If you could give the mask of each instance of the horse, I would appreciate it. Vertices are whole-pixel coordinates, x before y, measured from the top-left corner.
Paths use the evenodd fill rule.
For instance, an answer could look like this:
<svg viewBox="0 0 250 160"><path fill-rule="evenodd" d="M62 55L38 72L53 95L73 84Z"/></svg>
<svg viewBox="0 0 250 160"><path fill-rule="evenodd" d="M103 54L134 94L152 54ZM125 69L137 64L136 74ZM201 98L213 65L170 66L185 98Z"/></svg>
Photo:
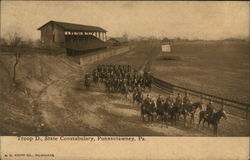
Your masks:
<svg viewBox="0 0 250 160"><path fill-rule="evenodd" d="M91 84L91 82L89 78L86 78L84 84L87 89L89 89L89 88Z"/></svg>
<svg viewBox="0 0 250 160"><path fill-rule="evenodd" d="M200 108L198 109L202 110L202 102L194 102L196 103L191 103L188 105L187 106L187 110L191 117L190 122L192 124L194 124L194 116L195 114L197 109Z"/></svg>
<svg viewBox="0 0 250 160"><path fill-rule="evenodd" d="M169 112L171 116L172 122L172 126L174 122L175 127L176 126L177 118L179 120L181 106L182 105L175 102L169 110Z"/></svg>
<svg viewBox="0 0 250 160"><path fill-rule="evenodd" d="M194 115L197 109L198 108L202 109L202 103L200 102L197 102L193 103L187 103L182 105L182 109L180 110L180 114L183 115L184 119L184 124L186 127L186 118L190 113L191 118L190 123L193 124L194 122Z"/></svg>
<svg viewBox="0 0 250 160"><path fill-rule="evenodd" d="M127 85L125 84L123 84L121 89L121 93L126 95L125 96L127 99L129 94L129 89Z"/></svg>
<svg viewBox="0 0 250 160"><path fill-rule="evenodd" d="M164 122L165 122L167 129L168 127L168 114L169 116L168 112L169 110L169 106L166 102L158 105L157 104L157 108L156 112L158 119L160 116L160 120L163 127Z"/></svg>
<svg viewBox="0 0 250 160"><path fill-rule="evenodd" d="M99 77L97 73L96 73L94 74L93 75L93 81L95 84L96 85L97 85L99 81Z"/></svg>
<svg viewBox="0 0 250 160"><path fill-rule="evenodd" d="M150 91L151 91L152 85L152 81L150 79L146 79L145 82L144 86L145 84L145 91L147 87L149 90Z"/></svg>
<svg viewBox="0 0 250 160"><path fill-rule="evenodd" d="M141 118L142 116L144 123L145 121L145 115L147 115L148 119L148 121L153 121L153 107L154 107L151 102L145 102L141 104Z"/></svg>
<svg viewBox="0 0 250 160"><path fill-rule="evenodd" d="M200 123L203 119L203 129L204 127L205 122L207 122L209 127L211 124L214 128L214 136L217 136L218 129L218 125L221 118L224 117L226 120L227 118L225 111L224 111L222 107L220 110L208 117L206 116L207 112L205 111L201 111L199 114L199 118L198 129L199 127Z"/></svg>
<svg viewBox="0 0 250 160"><path fill-rule="evenodd" d="M133 106L136 101L138 104L142 104L143 102L143 97L142 93L136 92L134 92L133 95Z"/></svg>
<svg viewBox="0 0 250 160"><path fill-rule="evenodd" d="M182 104L180 109L179 110L179 115L183 115L184 122L184 126L186 126L186 119L189 113L187 109L188 104Z"/></svg>

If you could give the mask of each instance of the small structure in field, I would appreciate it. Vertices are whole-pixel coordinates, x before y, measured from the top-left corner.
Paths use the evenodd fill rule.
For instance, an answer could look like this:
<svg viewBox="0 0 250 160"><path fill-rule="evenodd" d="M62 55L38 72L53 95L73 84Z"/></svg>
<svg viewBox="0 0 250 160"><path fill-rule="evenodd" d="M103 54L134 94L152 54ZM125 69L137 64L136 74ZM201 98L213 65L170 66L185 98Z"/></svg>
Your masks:
<svg viewBox="0 0 250 160"><path fill-rule="evenodd" d="M119 46L128 44L128 43L127 39L123 38L124 37L120 37L118 38L111 38L106 41L109 47L110 46Z"/></svg>
<svg viewBox="0 0 250 160"><path fill-rule="evenodd" d="M38 28L41 32L41 42L43 46L50 48L55 48L59 47L66 48L67 52L67 53L74 54L72 55L77 54L82 51L92 50L95 49L106 48L106 43L104 42L108 39L106 35L107 31L100 27L94 26L85 25L68 23L63 22L51 21L50 21Z"/></svg>
<svg viewBox="0 0 250 160"><path fill-rule="evenodd" d="M165 53L170 53L171 51L171 45L170 40L166 37L162 40L161 44L162 52Z"/></svg>

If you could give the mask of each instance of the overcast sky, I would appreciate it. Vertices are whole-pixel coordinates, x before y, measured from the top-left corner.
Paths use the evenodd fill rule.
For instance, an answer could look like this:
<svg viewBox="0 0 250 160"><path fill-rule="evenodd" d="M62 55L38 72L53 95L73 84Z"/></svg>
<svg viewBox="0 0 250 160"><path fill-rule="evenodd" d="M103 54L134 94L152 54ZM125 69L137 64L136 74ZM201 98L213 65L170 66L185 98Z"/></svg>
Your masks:
<svg viewBox="0 0 250 160"><path fill-rule="evenodd" d="M1 35L4 36L11 32L17 32L25 38L37 39L40 38L40 32L36 30L38 28L47 22L51 20L90 25L96 25L108 30L108 36L119 36L126 32L128 33L129 37L142 36L155 36L159 37L166 36L170 38L177 37L193 39L220 39L233 37L234 38L245 38L249 37L249 2L190 2L170 2L172 1L164 2L148 2L138 1L134 2L130 1L128 2L124 1L116 2L112 1L102 2L98 1L94 2L76 1L19 1L1 1Z"/></svg>

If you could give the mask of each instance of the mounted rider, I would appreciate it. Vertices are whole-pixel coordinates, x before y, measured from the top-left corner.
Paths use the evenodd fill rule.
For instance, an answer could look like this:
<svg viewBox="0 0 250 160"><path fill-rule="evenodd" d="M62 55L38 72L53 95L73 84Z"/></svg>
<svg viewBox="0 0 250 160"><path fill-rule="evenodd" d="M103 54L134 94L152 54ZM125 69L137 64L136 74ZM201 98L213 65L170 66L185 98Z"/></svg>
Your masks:
<svg viewBox="0 0 250 160"><path fill-rule="evenodd" d="M191 102L189 97L187 93L188 92L185 92L185 96L183 98L183 106L182 104L183 109L187 109L187 108L190 103Z"/></svg>
<svg viewBox="0 0 250 160"><path fill-rule="evenodd" d="M180 94L179 92L176 98L176 102L175 100L176 104L176 105L180 106L182 103L182 99Z"/></svg>
<svg viewBox="0 0 250 160"><path fill-rule="evenodd" d="M185 105L190 103L190 100L188 95L186 91L185 94L185 96L183 98L183 104Z"/></svg>
<svg viewBox="0 0 250 160"><path fill-rule="evenodd" d="M211 99L206 108L206 116L209 118L211 118L214 112L214 109L213 102Z"/></svg>
<svg viewBox="0 0 250 160"><path fill-rule="evenodd" d="M162 99L161 95L159 95L156 102L157 106L157 108L160 108L162 105L163 100Z"/></svg>
<svg viewBox="0 0 250 160"><path fill-rule="evenodd" d="M162 95L159 95L156 102L157 112L158 115L163 116L164 112L164 107L165 109L163 100L161 96ZM158 116L157 118L159 118Z"/></svg>
<svg viewBox="0 0 250 160"><path fill-rule="evenodd" d="M85 75L85 79L89 79L90 78L90 74L87 72Z"/></svg>
<svg viewBox="0 0 250 160"><path fill-rule="evenodd" d="M147 96L144 100L145 105L146 104L150 104L151 100L150 96L147 94Z"/></svg>
<svg viewBox="0 0 250 160"><path fill-rule="evenodd" d="M171 102L172 104L173 100L173 99L170 94L169 95L166 99L165 102L166 104L170 105Z"/></svg>

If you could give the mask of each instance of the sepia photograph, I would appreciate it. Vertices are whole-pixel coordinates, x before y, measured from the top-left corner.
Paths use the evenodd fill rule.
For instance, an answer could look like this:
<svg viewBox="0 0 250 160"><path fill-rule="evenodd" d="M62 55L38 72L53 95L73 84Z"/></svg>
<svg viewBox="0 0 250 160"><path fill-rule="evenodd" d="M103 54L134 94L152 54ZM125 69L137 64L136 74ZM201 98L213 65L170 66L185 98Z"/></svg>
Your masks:
<svg viewBox="0 0 250 160"><path fill-rule="evenodd" d="M229 2L224 5L218 5L214 2L182 2L86 2L20 1L3 1L1 5L1 77L1 117L0 122L2 135L127 135L204 136L249 136L249 128L250 72L249 59L249 7L248 2Z"/></svg>
<svg viewBox="0 0 250 160"><path fill-rule="evenodd" d="M20 141L32 141L34 137L44 136L45 140L78 141L139 141L143 141L144 137L171 137L175 138L188 137L193 138L208 137L249 137L250 131L249 123L250 101L250 71L249 2L223 1L205 1L201 2L195 1L1 1L0 50L0 133L1 137L10 136Z"/></svg>

